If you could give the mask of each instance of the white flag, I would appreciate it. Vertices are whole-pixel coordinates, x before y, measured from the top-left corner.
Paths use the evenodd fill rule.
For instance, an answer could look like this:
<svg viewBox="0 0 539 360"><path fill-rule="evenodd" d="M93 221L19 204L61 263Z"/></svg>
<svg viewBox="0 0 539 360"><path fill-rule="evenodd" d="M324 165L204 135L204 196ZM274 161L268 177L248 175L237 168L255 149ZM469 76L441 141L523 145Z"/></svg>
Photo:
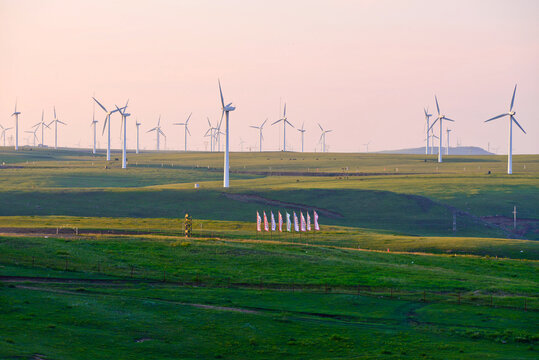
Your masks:
<svg viewBox="0 0 539 360"><path fill-rule="evenodd" d="M271 230L274 231L276 230L276 225L274 215L272 211L271 212Z"/></svg>
<svg viewBox="0 0 539 360"><path fill-rule="evenodd" d="M264 222L264 229L265 231L269 231L268 221L265 211L263 212Z"/></svg>
<svg viewBox="0 0 539 360"><path fill-rule="evenodd" d="M306 231L306 222L304 216L302 212L300 212L301 226L301 231L304 232Z"/></svg>
<svg viewBox="0 0 539 360"><path fill-rule="evenodd" d="M279 210L278 215L278 222L279 232L282 232L283 219L281 214Z"/></svg>
<svg viewBox="0 0 539 360"><path fill-rule="evenodd" d="M293 212L294 222L294 230L297 232L299 232L299 229L298 218L295 212Z"/></svg>
<svg viewBox="0 0 539 360"><path fill-rule="evenodd" d="M257 212L257 231L260 232L261 230L261 218L258 211Z"/></svg>
<svg viewBox="0 0 539 360"><path fill-rule="evenodd" d="M319 231L320 230L318 222L318 215L316 211L313 211L314 221L314 226L315 230Z"/></svg>
<svg viewBox="0 0 539 360"><path fill-rule="evenodd" d="M287 211L286 213L287 221L287 231L290 232L291 230L291 222L290 215Z"/></svg>
<svg viewBox="0 0 539 360"><path fill-rule="evenodd" d="M311 220L308 210L306 214L307 220L307 231L311 231Z"/></svg>

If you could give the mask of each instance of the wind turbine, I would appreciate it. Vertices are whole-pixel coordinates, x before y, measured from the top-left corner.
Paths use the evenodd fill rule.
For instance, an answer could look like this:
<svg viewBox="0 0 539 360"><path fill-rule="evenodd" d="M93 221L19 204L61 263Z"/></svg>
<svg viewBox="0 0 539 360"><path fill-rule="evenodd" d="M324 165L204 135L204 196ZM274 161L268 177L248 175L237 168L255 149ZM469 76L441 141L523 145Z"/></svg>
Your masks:
<svg viewBox="0 0 539 360"><path fill-rule="evenodd" d="M36 133L38 129L38 127L35 127L33 131L32 130L26 131L24 132L33 134L33 147L36 147L36 140L38 140L38 138L36 134Z"/></svg>
<svg viewBox="0 0 539 360"><path fill-rule="evenodd" d="M428 108L424 108L424 111L426 122L427 135L426 140L426 146L425 151L426 155L429 155L429 140L430 138L429 133L430 125L429 127L430 117L433 115L428 113Z"/></svg>
<svg viewBox="0 0 539 360"><path fill-rule="evenodd" d="M93 154L96 154L96 126L98 122L99 121L95 120L95 103L94 101L93 118L90 126L93 126Z"/></svg>
<svg viewBox="0 0 539 360"><path fill-rule="evenodd" d="M107 161L110 161L110 116L114 113L118 111L118 109L112 110L113 111L109 111L94 97L92 97L99 106L105 111L106 115L103 129L102 133L104 133L105 129L106 126L107 128L107 133L108 131L107 140Z"/></svg>
<svg viewBox="0 0 539 360"><path fill-rule="evenodd" d="M157 126L147 131L147 132L156 131L156 150L159 151L160 149L160 134L162 134L165 138L166 140L166 136L164 133L161 129L160 125L160 121L161 115L159 117Z"/></svg>
<svg viewBox="0 0 539 360"><path fill-rule="evenodd" d="M137 121L139 120L136 120L136 125L135 123L136 127L137 133L136 150L136 154L139 154L139 128L141 124L141 123Z"/></svg>
<svg viewBox="0 0 539 360"><path fill-rule="evenodd" d="M268 119L267 119L259 126L249 126L252 128L258 129L259 131L259 146L260 150L258 151L262 152L262 148L263 134L262 135L263 128Z"/></svg>
<svg viewBox="0 0 539 360"><path fill-rule="evenodd" d="M32 127L36 127L36 130L40 125L41 127L41 147L45 146L44 145L44 128L46 127L50 129L50 128L44 121L44 110L42 110L42 117L41 122L37 123Z"/></svg>
<svg viewBox="0 0 539 360"><path fill-rule="evenodd" d="M514 116L517 113L513 109L517 85L515 85L513 94L512 99L510 105L509 112L494 117L485 121L488 122L505 116L509 116L509 130L508 153L508 164L507 173L512 175L512 125L514 121L517 126L526 134L525 130L522 127L518 122Z"/></svg>
<svg viewBox="0 0 539 360"><path fill-rule="evenodd" d="M190 136L191 135L189 130L188 127L188 123L191 117L192 113L190 113L190 114L185 122L186 123L175 123L172 125L180 125L185 126L184 133L184 142L185 150L183 151L187 152L187 134L188 132Z"/></svg>
<svg viewBox="0 0 539 360"><path fill-rule="evenodd" d="M366 147L366 151L368 154L369 150L368 152L368 147L370 143L370 141L368 143L362 144Z"/></svg>
<svg viewBox="0 0 539 360"><path fill-rule="evenodd" d="M118 112L121 114L122 118L121 133L123 128L123 136L122 157L122 167L124 170L127 166L126 159L126 125L127 117L131 115L130 114L124 111L127 109L128 100L126 103L125 107L123 108L123 112L116 104L115 106Z"/></svg>
<svg viewBox="0 0 539 360"><path fill-rule="evenodd" d="M51 125L53 122L55 125L55 149L57 149L57 127L58 123L65 125L68 125L58 119L56 114L55 107L54 108L54 120L49 123L48 125Z"/></svg>
<svg viewBox="0 0 539 360"><path fill-rule="evenodd" d="M15 108L14 113L10 116L15 116L15 149L17 152L18 148L18 121L19 115L22 113L17 111L17 100L15 104Z"/></svg>
<svg viewBox="0 0 539 360"><path fill-rule="evenodd" d="M304 128L304 124L303 122L301 129L297 129L301 134L301 152L304 152L304 134L306 131Z"/></svg>
<svg viewBox="0 0 539 360"><path fill-rule="evenodd" d="M450 132L453 130L449 129L446 129L447 135L447 142L446 151L446 155L449 155L449 151L450 145L449 138Z"/></svg>
<svg viewBox="0 0 539 360"><path fill-rule="evenodd" d="M240 140L240 151L243 152L243 146L245 143L245 142L241 137Z"/></svg>
<svg viewBox="0 0 539 360"><path fill-rule="evenodd" d="M226 113L226 141L224 159L224 180L223 184L224 188L229 188L229 129L230 131L229 124L229 112L235 110L235 107L230 103L225 105L221 87L220 80L218 80L219 86L220 95L222 107L222 112L221 121Z"/></svg>
<svg viewBox="0 0 539 360"><path fill-rule="evenodd" d="M442 130L442 124L443 120L447 120L453 122L455 121L453 120L448 118L444 115L440 114L439 104L438 103L437 98L435 95L435 99L438 115L438 116L435 121L434 121L430 127L432 128L438 120L439 122L439 143L438 158L438 162L441 163L442 161L442 139L443 135Z"/></svg>
<svg viewBox="0 0 539 360"><path fill-rule="evenodd" d="M284 108L283 117L273 123L272 122L272 126L282 121L283 123L283 151L286 151L286 126L287 124L293 127L294 129L294 126L287 120L286 113L286 103L284 104Z"/></svg>
<svg viewBox="0 0 539 360"><path fill-rule="evenodd" d="M12 130L12 127L8 128L4 128L0 123L0 128L2 129L1 136L2 138L3 136L3 145L5 148L6 144L6 131L10 130L11 128Z"/></svg>
<svg viewBox="0 0 539 360"><path fill-rule="evenodd" d="M325 137L326 133L332 132L332 130L325 130L320 126L322 125L318 124L322 132L321 136L319 141L324 141L322 142L323 146L323 152L327 152L326 151Z"/></svg>
<svg viewBox="0 0 539 360"><path fill-rule="evenodd" d="M208 117L207 119L209 127L204 136L205 137L209 136L210 138L210 152L213 152L213 146L214 130L217 129L213 127Z"/></svg>

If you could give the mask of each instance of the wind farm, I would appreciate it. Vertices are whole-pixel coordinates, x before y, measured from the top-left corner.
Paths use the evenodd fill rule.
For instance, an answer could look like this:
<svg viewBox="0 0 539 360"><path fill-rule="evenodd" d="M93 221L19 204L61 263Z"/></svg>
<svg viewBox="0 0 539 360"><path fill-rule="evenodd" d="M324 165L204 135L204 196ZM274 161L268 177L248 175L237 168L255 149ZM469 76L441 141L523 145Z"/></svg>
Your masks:
<svg viewBox="0 0 539 360"><path fill-rule="evenodd" d="M532 1L452 2L279 2L106 2L27 2L1 2L0 133L0 359L537 359L539 346L539 148L536 98L539 94L539 26L536 20L539 5Z"/></svg>

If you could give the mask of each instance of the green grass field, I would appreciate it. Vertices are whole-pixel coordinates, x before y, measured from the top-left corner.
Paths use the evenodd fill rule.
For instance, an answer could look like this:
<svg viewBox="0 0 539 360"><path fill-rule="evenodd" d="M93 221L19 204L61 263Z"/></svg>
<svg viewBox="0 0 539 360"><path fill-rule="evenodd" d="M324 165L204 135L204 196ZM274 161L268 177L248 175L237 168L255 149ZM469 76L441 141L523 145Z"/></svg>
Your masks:
<svg viewBox="0 0 539 360"><path fill-rule="evenodd" d="M96 156L73 150L26 149L19 152L3 149L0 157L0 241L0 358L67 359L169 358L174 359L316 358L459 359L482 357L496 359L535 359L539 357L539 156L514 156L514 176L505 175L505 156L447 156L440 165L432 157L377 154L232 153L231 158L231 189L222 189L222 153L161 153L129 154L129 169L121 170L118 161L105 162L102 152ZM255 211L301 211L318 209L322 230L316 234L256 233ZM183 216L188 211L194 218L192 239L183 238ZM512 225L512 210L516 205L518 218L516 230ZM453 231L453 214L458 228Z"/></svg>

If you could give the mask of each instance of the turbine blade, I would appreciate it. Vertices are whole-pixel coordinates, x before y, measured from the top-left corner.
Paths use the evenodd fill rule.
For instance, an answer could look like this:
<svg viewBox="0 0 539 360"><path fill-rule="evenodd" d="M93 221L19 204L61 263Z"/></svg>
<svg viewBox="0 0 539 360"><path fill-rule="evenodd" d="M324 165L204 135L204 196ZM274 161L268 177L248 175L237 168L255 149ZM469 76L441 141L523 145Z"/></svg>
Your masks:
<svg viewBox="0 0 539 360"><path fill-rule="evenodd" d="M484 121L487 122L503 117L508 115L510 114L505 113L507 114L502 114L494 117L487 120Z"/></svg>
<svg viewBox="0 0 539 360"><path fill-rule="evenodd" d="M284 119L280 119L271 124L272 125L274 125L282 121Z"/></svg>
<svg viewBox="0 0 539 360"><path fill-rule="evenodd" d="M262 124L260 127L260 128L264 128L263 127L268 120L267 118Z"/></svg>
<svg viewBox="0 0 539 360"><path fill-rule="evenodd" d="M94 97L92 97L95 101L104 111L108 113L107 109Z"/></svg>
<svg viewBox="0 0 539 360"><path fill-rule="evenodd" d="M320 126L321 131L325 131L324 130L318 122L319 128Z"/></svg>
<svg viewBox="0 0 539 360"><path fill-rule="evenodd" d="M283 118L286 118L286 103L285 101L284 107Z"/></svg>
<svg viewBox="0 0 539 360"><path fill-rule="evenodd" d="M59 123L64 125L68 125L67 124L59 120L56 121Z"/></svg>
<svg viewBox="0 0 539 360"><path fill-rule="evenodd" d="M259 127L255 126L249 126L252 128L259 129Z"/></svg>
<svg viewBox="0 0 539 360"><path fill-rule="evenodd" d="M324 131L327 133L334 131L332 130L326 130L328 131Z"/></svg>
<svg viewBox="0 0 539 360"><path fill-rule="evenodd" d="M456 121L449 118L445 117L442 119L447 120L452 122Z"/></svg>
<svg viewBox="0 0 539 360"><path fill-rule="evenodd" d="M436 119L430 126L428 130L429 131L430 131L439 119L440 118L436 118Z"/></svg>
<svg viewBox="0 0 539 360"><path fill-rule="evenodd" d="M514 116L511 116L511 118L522 131L526 134L527 134L526 132L518 122Z"/></svg>
<svg viewBox="0 0 539 360"><path fill-rule="evenodd" d="M221 84L220 83L220 79L218 79L218 80L220 95L222 106L223 110L225 107L224 100L222 92Z"/></svg>
<svg viewBox="0 0 539 360"><path fill-rule="evenodd" d="M510 107L510 111L512 111L514 103L515 96L516 92L517 84L515 84L514 91L513 93L511 102Z"/></svg>
<svg viewBox="0 0 539 360"><path fill-rule="evenodd" d="M54 109L54 119L57 119L56 110L55 111L55 106L53 107Z"/></svg>
<svg viewBox="0 0 539 360"><path fill-rule="evenodd" d="M191 136L190 132L187 126L187 124L185 128L186 130L189 135L190 136Z"/></svg>
<svg viewBox="0 0 539 360"><path fill-rule="evenodd" d="M435 94L435 100L437 109L438 115L440 115L440 111L439 106L437 99L437 97Z"/></svg>
<svg viewBox="0 0 539 360"><path fill-rule="evenodd" d="M187 126L188 121L189 123L190 117L191 119L192 112L191 112L187 119L185 123Z"/></svg>
<svg viewBox="0 0 539 360"><path fill-rule="evenodd" d="M157 129L156 127L153 128L147 131L148 132L149 132L153 131Z"/></svg>
<svg viewBox="0 0 539 360"><path fill-rule="evenodd" d="M294 128L295 128L286 118L284 121Z"/></svg>
<svg viewBox="0 0 539 360"><path fill-rule="evenodd" d="M108 122L109 120L107 115L104 122L103 131L102 129L102 133L103 135L107 124L107 120Z"/></svg>
<svg viewBox="0 0 539 360"><path fill-rule="evenodd" d="M212 127L211 123L209 119L210 118L207 118L208 124L210 128Z"/></svg>
<svg viewBox="0 0 539 360"><path fill-rule="evenodd" d="M224 109L223 109L220 121L217 129L221 130L220 129L222 124L224 113L225 113Z"/></svg>

